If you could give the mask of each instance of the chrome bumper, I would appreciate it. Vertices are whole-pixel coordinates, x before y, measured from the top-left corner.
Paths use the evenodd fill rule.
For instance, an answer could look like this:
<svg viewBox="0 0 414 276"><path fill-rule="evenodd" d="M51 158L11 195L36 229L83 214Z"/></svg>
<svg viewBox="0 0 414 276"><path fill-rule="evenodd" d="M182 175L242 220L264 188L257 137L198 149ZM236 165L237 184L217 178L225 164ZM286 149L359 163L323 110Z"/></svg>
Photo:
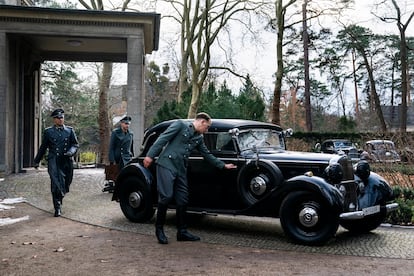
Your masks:
<svg viewBox="0 0 414 276"><path fill-rule="evenodd" d="M365 216L363 211L355 211L353 212L341 213L339 217L344 220L350 220L363 219ZM399 206L398 203L393 203L382 206L381 205L381 209L385 208L387 214L398 209Z"/></svg>

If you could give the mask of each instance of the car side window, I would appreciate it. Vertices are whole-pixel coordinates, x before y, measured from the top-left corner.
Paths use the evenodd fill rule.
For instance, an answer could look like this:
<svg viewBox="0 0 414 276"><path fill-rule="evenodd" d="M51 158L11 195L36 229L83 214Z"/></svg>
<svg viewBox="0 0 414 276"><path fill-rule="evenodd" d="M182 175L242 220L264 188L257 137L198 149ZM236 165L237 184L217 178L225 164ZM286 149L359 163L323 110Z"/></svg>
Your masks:
<svg viewBox="0 0 414 276"><path fill-rule="evenodd" d="M204 141L208 149L212 152L218 152L229 151L234 152L235 150L234 143L230 134L226 133L222 132L224 133L205 133L204 136Z"/></svg>
<svg viewBox="0 0 414 276"><path fill-rule="evenodd" d="M217 150L216 149L217 141L217 133L205 133L204 136L204 142L207 148L211 151Z"/></svg>
<svg viewBox="0 0 414 276"><path fill-rule="evenodd" d="M221 151L229 151L234 152L235 150L234 142L233 141L232 136L228 133L219 133L217 136L217 145L216 150Z"/></svg>

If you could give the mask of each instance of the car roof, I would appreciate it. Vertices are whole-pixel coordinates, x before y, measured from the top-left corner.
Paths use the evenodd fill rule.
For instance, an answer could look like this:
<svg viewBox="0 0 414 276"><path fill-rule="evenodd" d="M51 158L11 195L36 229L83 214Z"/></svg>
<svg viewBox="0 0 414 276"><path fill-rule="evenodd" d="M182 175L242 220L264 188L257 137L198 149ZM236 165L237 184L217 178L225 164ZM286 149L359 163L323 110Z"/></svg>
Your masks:
<svg viewBox="0 0 414 276"><path fill-rule="evenodd" d="M350 140L346 139L326 139L328 140L324 140L323 143L328 142L332 142L330 141L335 142L343 142L341 141L352 142Z"/></svg>
<svg viewBox="0 0 414 276"><path fill-rule="evenodd" d="M394 142L390 140L385 140L375 139L377 140L372 140L366 141L366 143L377 144L381 143L382 144L387 143L391 143L393 144Z"/></svg>
<svg viewBox="0 0 414 276"><path fill-rule="evenodd" d="M278 131L282 131L282 128L280 126L270 123L251 120L237 119L212 119L212 123L209 129L209 132L220 132L227 131L234 128L238 128L240 130L252 128L263 128L274 129ZM169 120L160 123L151 127L146 130L149 132L156 132L160 130L166 129L170 125L177 120ZM192 122L194 119L182 119L185 121Z"/></svg>

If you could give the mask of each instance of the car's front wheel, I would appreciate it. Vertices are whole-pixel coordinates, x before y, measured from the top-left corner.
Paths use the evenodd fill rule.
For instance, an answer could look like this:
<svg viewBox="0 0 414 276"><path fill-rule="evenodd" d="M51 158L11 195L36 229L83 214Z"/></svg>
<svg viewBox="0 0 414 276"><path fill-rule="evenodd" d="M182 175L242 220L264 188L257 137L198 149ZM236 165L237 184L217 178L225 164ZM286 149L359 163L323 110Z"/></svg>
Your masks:
<svg viewBox="0 0 414 276"><path fill-rule="evenodd" d="M285 233L289 238L298 243L308 245L320 245L325 243L334 236L339 226L339 215L337 212L333 211L328 202L321 196L311 192L305 191L297 191L291 193L283 200L280 211L280 219L282 227Z"/></svg>
<svg viewBox="0 0 414 276"><path fill-rule="evenodd" d="M126 218L133 222L143 222L147 221L152 218L155 212L152 202L150 189L147 183L138 177L134 176L130 176L121 181L123 182L117 185L121 185L121 188L119 192L119 196L120 206L122 211Z"/></svg>

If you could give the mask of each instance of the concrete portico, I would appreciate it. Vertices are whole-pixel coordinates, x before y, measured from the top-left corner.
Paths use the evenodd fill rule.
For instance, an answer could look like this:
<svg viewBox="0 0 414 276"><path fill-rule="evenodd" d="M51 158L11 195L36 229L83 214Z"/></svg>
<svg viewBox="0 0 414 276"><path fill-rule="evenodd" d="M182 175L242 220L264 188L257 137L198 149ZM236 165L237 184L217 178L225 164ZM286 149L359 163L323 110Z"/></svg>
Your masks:
<svg viewBox="0 0 414 276"><path fill-rule="evenodd" d="M133 117L134 123L131 128L135 135L134 139L135 151L139 152L138 148L143 138L144 118L144 71L145 55L158 49L160 14L150 13L118 12L83 10L59 9L0 5L0 125L2 129L0 133L0 171L7 174L20 171L25 167L32 166L33 157L39 145L41 133L41 125L40 110L41 98L40 75L41 64L46 60L65 61L108 62L124 62L128 64L127 75L127 114Z"/></svg>

